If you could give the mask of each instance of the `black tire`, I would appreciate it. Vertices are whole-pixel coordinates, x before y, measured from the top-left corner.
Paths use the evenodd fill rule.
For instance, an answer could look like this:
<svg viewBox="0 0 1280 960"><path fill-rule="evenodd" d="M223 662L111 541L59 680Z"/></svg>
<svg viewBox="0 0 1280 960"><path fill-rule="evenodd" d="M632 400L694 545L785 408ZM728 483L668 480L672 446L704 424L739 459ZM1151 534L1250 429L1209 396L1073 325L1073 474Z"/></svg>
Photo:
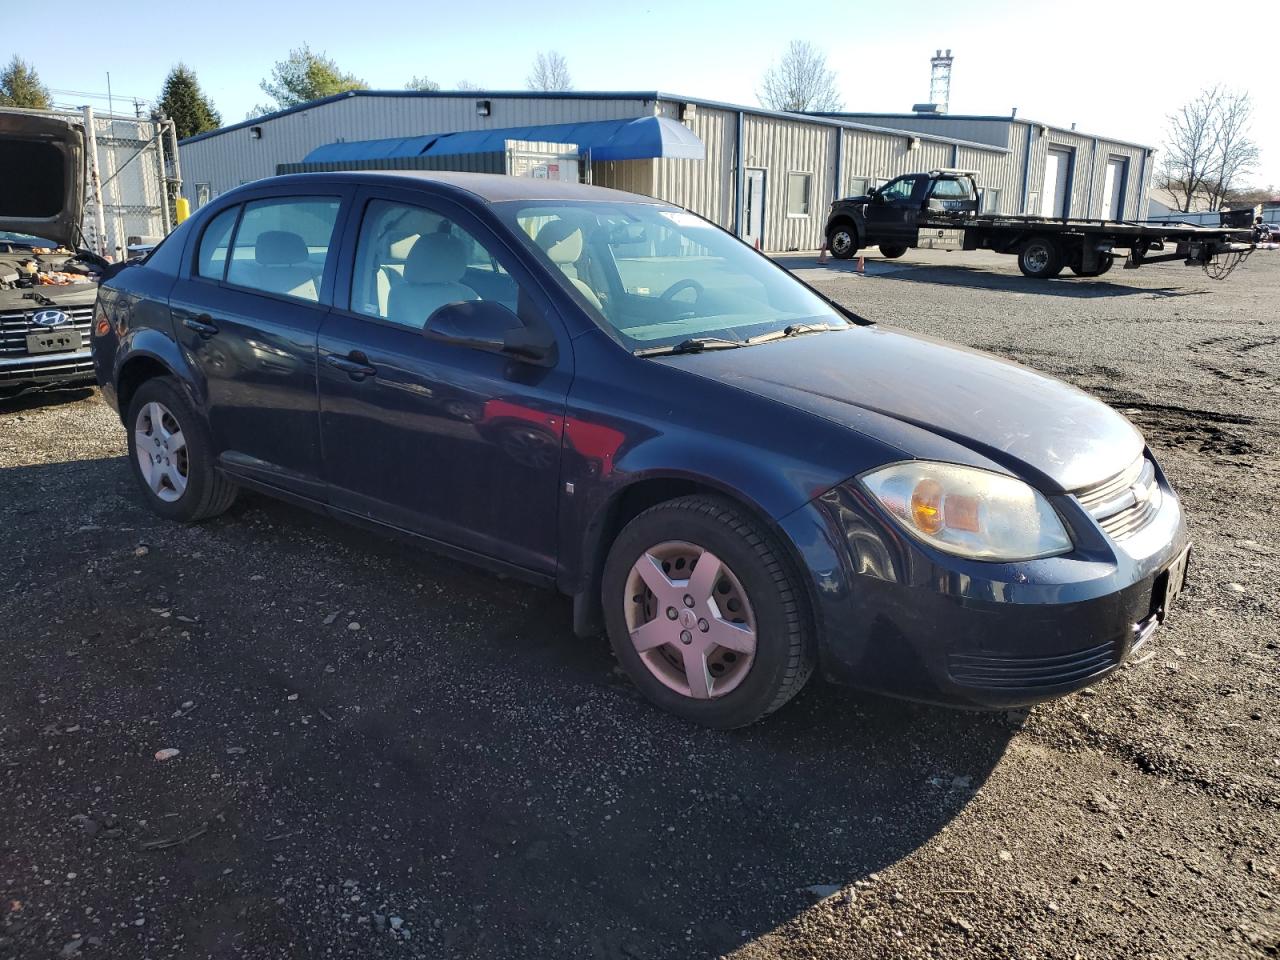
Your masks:
<svg viewBox="0 0 1280 960"><path fill-rule="evenodd" d="M908 246L904 244L880 243L879 248L881 256L887 259L896 259L901 257L908 251Z"/></svg>
<svg viewBox="0 0 1280 960"><path fill-rule="evenodd" d="M816 646L809 603L798 573L773 535L735 503L721 497L693 495L659 504L631 520L612 544L602 577L602 600L609 637L616 656L637 687L654 704L689 721L717 729L733 729L753 723L784 705L804 687L816 663ZM632 567L645 552L666 541L683 541L713 552L732 571L742 587L755 616L756 650L748 671L736 687L710 699L695 699L669 688L648 669L631 640L627 622L627 586Z"/></svg>
<svg viewBox="0 0 1280 960"><path fill-rule="evenodd" d="M1073 263L1070 268L1075 275L1082 278L1091 278L1100 276L1106 273L1112 268L1114 261L1114 254L1107 253L1100 255L1098 269L1091 271L1087 271Z"/></svg>
<svg viewBox="0 0 1280 960"><path fill-rule="evenodd" d="M836 224L829 229L827 237L827 247L832 256L837 259L847 260L855 256L859 247L859 240L856 227L848 221Z"/></svg>
<svg viewBox="0 0 1280 960"><path fill-rule="evenodd" d="M178 384L170 377L158 377L146 381L136 390L130 402L125 422L128 441L129 462L135 478L149 506L157 513L169 519L185 523L202 521L222 514L233 504L239 489L216 469L212 443L207 425L195 410ZM177 499L167 500L158 495L147 482L143 475L137 448L137 427L142 409L154 401L162 404L177 422L185 442L186 488Z"/></svg>
<svg viewBox="0 0 1280 960"><path fill-rule="evenodd" d="M1060 245L1054 238L1047 236L1033 236L1022 244L1019 250L1018 259L1019 268L1025 276L1035 279L1050 279L1060 274L1065 265L1063 253Z"/></svg>

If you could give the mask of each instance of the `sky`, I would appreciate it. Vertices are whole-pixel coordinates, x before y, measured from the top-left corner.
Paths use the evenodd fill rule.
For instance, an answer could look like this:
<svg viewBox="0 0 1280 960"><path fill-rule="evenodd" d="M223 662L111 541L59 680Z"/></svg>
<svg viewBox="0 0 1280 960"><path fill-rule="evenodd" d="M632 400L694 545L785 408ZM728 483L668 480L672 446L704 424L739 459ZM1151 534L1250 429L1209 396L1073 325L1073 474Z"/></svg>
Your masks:
<svg viewBox="0 0 1280 960"><path fill-rule="evenodd" d="M879 3L782 0L605 0L595 3L488 0L482 3L310 0L305 4L221 0L206 7L136 0L113 7L109 28L6 31L0 38L0 62L17 53L33 64L59 104L106 106L107 73L117 109L132 107L132 98L156 99L168 69L180 59L192 67L226 122L240 121L255 104L269 102L258 85L290 48L306 42L376 89L401 89L412 76L427 76L450 90L463 80L492 90L521 89L538 50L559 50L566 58L577 90L650 90L755 105L761 76L792 39L807 40L826 52L847 110L900 113L929 98L929 59L938 47L954 52L950 113L1005 114L1016 106L1019 116L1153 146L1162 144L1167 115L1208 85L1219 83L1251 92L1255 106L1253 133L1263 155L1251 183L1280 186L1280 81L1275 58L1258 55L1246 38L1275 35L1280 13L1274 0L1246 0L1226 6L1228 20L1207 17L1203 3L1163 2L1076 5L1074 14L1057 2L988 0Z"/></svg>

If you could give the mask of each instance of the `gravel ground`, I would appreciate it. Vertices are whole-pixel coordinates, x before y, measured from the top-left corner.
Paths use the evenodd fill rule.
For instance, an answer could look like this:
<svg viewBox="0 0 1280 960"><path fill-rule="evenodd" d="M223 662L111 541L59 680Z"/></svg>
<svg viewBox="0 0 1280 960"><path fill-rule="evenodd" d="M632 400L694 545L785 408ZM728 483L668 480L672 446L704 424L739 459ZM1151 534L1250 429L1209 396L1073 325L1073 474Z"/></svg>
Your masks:
<svg viewBox="0 0 1280 960"><path fill-rule="evenodd" d="M962 713L857 695L816 683L772 720L732 735L693 729L646 706L618 673L605 643L573 639L567 602L250 495L221 519L192 529L168 525L144 509L125 466L123 429L91 390L0 404L0 515L5 565L0 601L0 957L400 957L569 958L1194 957L1276 956L1280 782L1276 581L1280 514L1274 507L1280 425L1280 257L1261 253L1222 285L1181 266L1112 273L1100 281L1025 282L1009 258L913 251L901 261L817 267L810 256L784 259L804 277L872 318L1008 355L1089 389L1126 412L1142 428L1183 497L1196 543L1189 589L1147 658L1086 692L1027 712Z"/></svg>

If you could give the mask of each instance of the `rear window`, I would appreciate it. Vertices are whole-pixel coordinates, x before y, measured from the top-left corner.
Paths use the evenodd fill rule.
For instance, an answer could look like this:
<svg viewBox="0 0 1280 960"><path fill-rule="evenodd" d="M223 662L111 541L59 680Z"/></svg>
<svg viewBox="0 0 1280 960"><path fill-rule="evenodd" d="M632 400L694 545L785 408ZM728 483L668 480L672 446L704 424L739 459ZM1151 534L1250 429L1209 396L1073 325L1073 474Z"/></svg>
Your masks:
<svg viewBox="0 0 1280 960"><path fill-rule="evenodd" d="M64 203L65 159L63 151L56 145L40 141L0 139L0 217L42 219L56 217L62 212Z"/></svg>

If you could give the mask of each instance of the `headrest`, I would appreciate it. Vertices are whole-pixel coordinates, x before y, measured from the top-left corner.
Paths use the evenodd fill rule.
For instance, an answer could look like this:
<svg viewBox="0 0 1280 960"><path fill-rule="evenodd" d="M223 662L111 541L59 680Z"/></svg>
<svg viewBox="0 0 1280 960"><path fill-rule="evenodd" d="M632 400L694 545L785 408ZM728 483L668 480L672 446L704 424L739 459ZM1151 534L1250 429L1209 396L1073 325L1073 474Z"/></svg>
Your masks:
<svg viewBox="0 0 1280 960"><path fill-rule="evenodd" d="M447 234L433 233L420 236L409 253L404 266L404 279L412 284L453 283L460 281L466 272L466 250L464 244L457 238Z"/></svg>
<svg viewBox="0 0 1280 960"><path fill-rule="evenodd" d="M584 240L582 228L562 218L547 223L539 230L535 241L540 248L547 253L552 262L558 264L574 264L581 258Z"/></svg>
<svg viewBox="0 0 1280 960"><path fill-rule="evenodd" d="M272 230L260 233L256 242L255 255L256 263L264 265L293 265L307 262L309 256L307 247L302 237L296 233Z"/></svg>
<svg viewBox="0 0 1280 960"><path fill-rule="evenodd" d="M407 259L412 249L418 238L419 234L411 234L398 240L392 241L389 245L389 252L392 259L403 261Z"/></svg>

